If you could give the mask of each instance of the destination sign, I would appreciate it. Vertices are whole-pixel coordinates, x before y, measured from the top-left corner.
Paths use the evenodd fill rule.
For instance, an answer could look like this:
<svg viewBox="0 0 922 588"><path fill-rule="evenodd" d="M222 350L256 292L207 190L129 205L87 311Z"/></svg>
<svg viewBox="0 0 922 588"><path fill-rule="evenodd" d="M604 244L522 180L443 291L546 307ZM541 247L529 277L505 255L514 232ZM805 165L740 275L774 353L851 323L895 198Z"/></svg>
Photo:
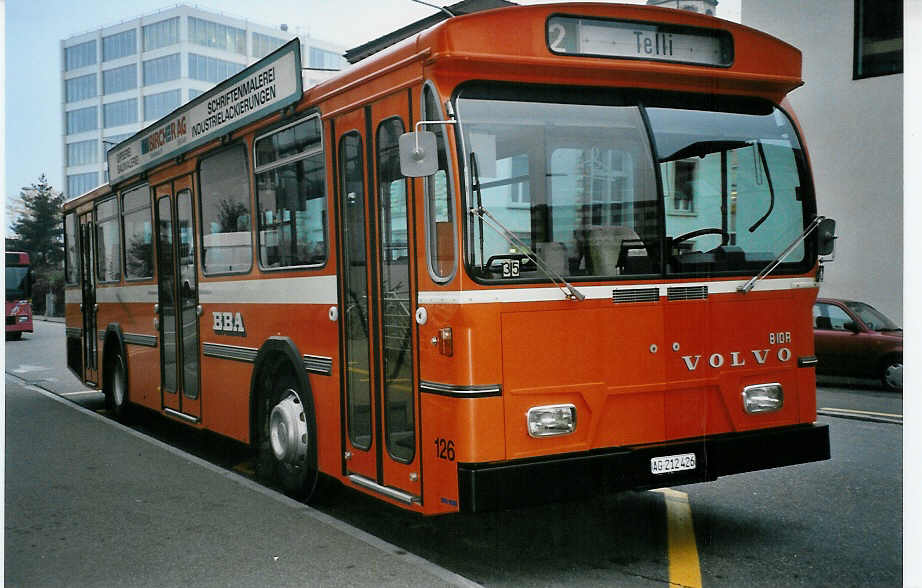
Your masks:
<svg viewBox="0 0 922 588"><path fill-rule="evenodd" d="M726 31L685 26L648 23L632 21L592 19L564 16L554 16L547 21L547 41L549 49L557 54L599 57L610 57L653 60L715 66L730 66L733 60L733 37Z"/></svg>
<svg viewBox="0 0 922 588"><path fill-rule="evenodd" d="M196 146L237 129L257 118L278 110L301 99L302 91L300 42L296 38L276 51L216 86L110 150L107 155L110 183L115 183L178 155Z"/></svg>

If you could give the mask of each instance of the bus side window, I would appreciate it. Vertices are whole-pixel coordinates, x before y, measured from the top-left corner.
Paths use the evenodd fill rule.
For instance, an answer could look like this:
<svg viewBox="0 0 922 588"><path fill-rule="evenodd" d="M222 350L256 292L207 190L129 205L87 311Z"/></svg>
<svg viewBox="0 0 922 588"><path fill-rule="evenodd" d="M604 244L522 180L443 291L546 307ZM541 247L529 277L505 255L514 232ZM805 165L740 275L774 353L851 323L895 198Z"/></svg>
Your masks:
<svg viewBox="0 0 922 588"><path fill-rule="evenodd" d="M327 257L327 206L320 120L318 116L313 116L255 140L255 148L259 261L262 268L280 268L324 265Z"/></svg>
<svg viewBox="0 0 922 588"><path fill-rule="evenodd" d="M115 282L120 280L121 276L120 266L121 262L120 249L118 203L114 197L96 204L96 214L97 234L96 238L97 250L97 277L100 282Z"/></svg>
<svg viewBox="0 0 922 588"><path fill-rule="evenodd" d="M245 147L241 144L203 159L200 165L200 207L202 218L202 234L203 270L205 274L236 273L248 273L252 264L252 249L250 197Z"/></svg>
<svg viewBox="0 0 922 588"><path fill-rule="evenodd" d="M65 283L71 285L77 284L79 280L79 271L77 250L76 237L76 219L74 213L68 213L65 217Z"/></svg>
<svg viewBox="0 0 922 588"><path fill-rule="evenodd" d="M429 125L426 130L431 130L436 136L438 147L438 168L435 174L425 179L427 228L426 239L430 274L437 282L448 282L453 275L456 262L456 254L453 201L450 186L450 170L447 156L444 129L443 125ZM424 120L442 120L443 118L433 87L426 85L423 90Z"/></svg>
<svg viewBox="0 0 922 588"><path fill-rule="evenodd" d="M144 279L153 277L153 259L151 205L149 187L145 184L123 194L122 196L125 245L125 269L126 279Z"/></svg>

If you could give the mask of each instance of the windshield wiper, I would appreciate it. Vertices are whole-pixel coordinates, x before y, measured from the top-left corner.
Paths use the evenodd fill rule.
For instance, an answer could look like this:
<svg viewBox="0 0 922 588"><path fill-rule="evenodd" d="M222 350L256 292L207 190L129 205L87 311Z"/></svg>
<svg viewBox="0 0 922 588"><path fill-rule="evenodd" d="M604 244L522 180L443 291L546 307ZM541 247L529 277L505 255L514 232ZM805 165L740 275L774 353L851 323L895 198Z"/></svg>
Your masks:
<svg viewBox="0 0 922 588"><path fill-rule="evenodd" d="M757 141L756 143L767 181L770 195L770 202L769 207L765 214L748 229L750 233L754 232L770 215L773 211L775 200L775 194L769 168L762 143L761 141Z"/></svg>
<svg viewBox="0 0 922 588"><path fill-rule="evenodd" d="M477 201L477 207L469 208L469 213L478 217L480 224L480 257L482 265L484 260L483 245L484 241L483 230L484 223L511 244L519 248L524 256L533 262L539 270L543 272L564 294L567 299L581 301L585 299L584 295L558 273L544 263L536 253L483 206L478 166L475 153L471 151L470 160L472 179L472 188L476 191Z"/></svg>
<svg viewBox="0 0 922 588"><path fill-rule="evenodd" d="M805 230L788 245L778 256L756 275L751 278L747 283L737 288L738 292L745 294L751 291L757 282L763 279L781 264L786 257L827 217L817 216L810 223Z"/></svg>

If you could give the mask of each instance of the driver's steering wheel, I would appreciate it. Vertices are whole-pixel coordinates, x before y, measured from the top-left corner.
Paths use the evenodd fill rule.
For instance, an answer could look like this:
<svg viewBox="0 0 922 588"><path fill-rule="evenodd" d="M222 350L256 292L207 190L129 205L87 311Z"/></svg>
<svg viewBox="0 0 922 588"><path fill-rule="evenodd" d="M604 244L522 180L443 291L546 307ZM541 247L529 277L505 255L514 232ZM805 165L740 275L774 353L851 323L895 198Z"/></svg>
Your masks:
<svg viewBox="0 0 922 588"><path fill-rule="evenodd" d="M710 234L718 234L722 236L721 246L725 246L729 243L730 237L729 233L721 228L705 228L699 229L682 234L672 238L672 243L673 245L680 242L700 236Z"/></svg>

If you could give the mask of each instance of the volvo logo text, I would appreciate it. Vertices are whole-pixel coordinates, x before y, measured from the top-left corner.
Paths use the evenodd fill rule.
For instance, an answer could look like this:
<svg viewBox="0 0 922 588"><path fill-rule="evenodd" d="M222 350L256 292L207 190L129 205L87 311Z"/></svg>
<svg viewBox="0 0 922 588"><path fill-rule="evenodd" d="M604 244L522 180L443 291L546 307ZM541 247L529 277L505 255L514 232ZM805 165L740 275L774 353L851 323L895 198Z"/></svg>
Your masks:
<svg viewBox="0 0 922 588"><path fill-rule="evenodd" d="M723 367L741 367L747 365L748 356L741 352L734 351L727 355L719 353L714 353L709 356L706 361L707 365L715 369ZM764 365L768 359L771 349L757 349L751 351L751 359L758 365ZM703 355L686 355L681 357L689 371L695 371L699 366ZM776 350L776 355L778 360L783 363L790 361L792 354L789 348L783 347Z"/></svg>

